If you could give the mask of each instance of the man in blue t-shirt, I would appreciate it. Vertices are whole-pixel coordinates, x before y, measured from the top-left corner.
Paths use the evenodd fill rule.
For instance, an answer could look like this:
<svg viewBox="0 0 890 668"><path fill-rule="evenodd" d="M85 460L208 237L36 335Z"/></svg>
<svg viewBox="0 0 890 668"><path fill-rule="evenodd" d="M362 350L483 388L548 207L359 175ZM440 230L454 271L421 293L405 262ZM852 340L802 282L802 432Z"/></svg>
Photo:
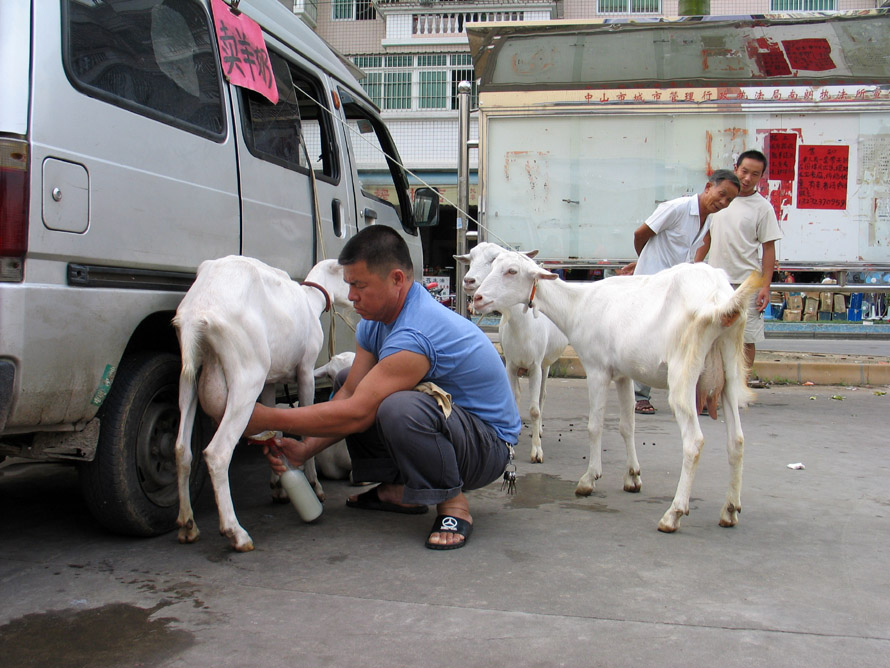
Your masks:
<svg viewBox="0 0 890 668"><path fill-rule="evenodd" d="M381 482L376 488L347 500L350 507L406 513L426 513L428 505L437 505L437 517L425 546L434 549L462 548L472 531L472 518L464 491L482 487L501 477L509 460L509 447L516 443L522 425L502 361L491 342L476 325L437 302L415 279L407 245L394 229L379 225L364 228L346 244L339 258L350 290L349 297L362 320L356 330L356 359L330 402L291 409L278 409L257 405L246 433L273 430L308 435L303 441L285 438L276 441L277 449L297 466L345 436L356 482ZM273 469L282 474L284 467L274 452L266 452ZM438 387L452 398L441 407L435 395ZM414 390L420 383L433 383L425 387L430 393Z"/></svg>

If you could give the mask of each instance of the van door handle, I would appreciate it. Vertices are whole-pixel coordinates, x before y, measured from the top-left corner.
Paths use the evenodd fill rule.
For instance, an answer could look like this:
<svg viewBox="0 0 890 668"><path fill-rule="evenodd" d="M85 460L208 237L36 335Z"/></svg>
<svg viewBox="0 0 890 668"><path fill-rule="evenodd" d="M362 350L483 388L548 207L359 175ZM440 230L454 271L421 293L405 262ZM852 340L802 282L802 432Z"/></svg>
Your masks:
<svg viewBox="0 0 890 668"><path fill-rule="evenodd" d="M342 204L340 200L336 198L332 200L332 225L334 234L336 237L341 238L343 233L342 224Z"/></svg>
<svg viewBox="0 0 890 668"><path fill-rule="evenodd" d="M378 216L377 212L373 209L367 208L363 208L362 214L365 219L369 224L373 224L377 220Z"/></svg>

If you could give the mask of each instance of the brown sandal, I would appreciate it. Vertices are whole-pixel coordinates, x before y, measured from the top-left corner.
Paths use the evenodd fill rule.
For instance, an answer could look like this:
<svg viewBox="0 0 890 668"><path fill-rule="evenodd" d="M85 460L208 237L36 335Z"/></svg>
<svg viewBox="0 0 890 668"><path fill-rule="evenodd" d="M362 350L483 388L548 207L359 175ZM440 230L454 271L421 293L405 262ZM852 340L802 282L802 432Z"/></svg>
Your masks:
<svg viewBox="0 0 890 668"><path fill-rule="evenodd" d="M635 413L640 414L653 414L657 411L651 404L648 400L641 400L636 402L635 407Z"/></svg>

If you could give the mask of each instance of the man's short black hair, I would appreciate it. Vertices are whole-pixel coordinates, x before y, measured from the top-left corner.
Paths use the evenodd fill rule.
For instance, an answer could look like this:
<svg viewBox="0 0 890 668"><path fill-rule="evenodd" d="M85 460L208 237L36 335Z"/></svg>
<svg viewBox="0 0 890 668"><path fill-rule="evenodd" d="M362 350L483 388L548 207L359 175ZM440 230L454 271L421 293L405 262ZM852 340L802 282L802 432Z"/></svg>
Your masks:
<svg viewBox="0 0 890 668"><path fill-rule="evenodd" d="M403 270L408 278L413 279L413 265L407 244L398 232L392 228L384 225L372 225L361 230L346 243L339 256L338 261L340 265L347 266L363 260L370 271L383 277L396 268Z"/></svg>
<svg viewBox="0 0 890 668"><path fill-rule="evenodd" d="M709 182L716 186L724 181L728 181L735 185L738 190L741 190L741 186L738 178L731 170L723 169L719 169L714 171L709 179Z"/></svg>
<svg viewBox="0 0 890 668"><path fill-rule="evenodd" d="M765 173L768 165L767 158L761 151L751 149L753 150L746 150L738 156L735 166L739 167L744 159L751 159L763 163L763 173Z"/></svg>

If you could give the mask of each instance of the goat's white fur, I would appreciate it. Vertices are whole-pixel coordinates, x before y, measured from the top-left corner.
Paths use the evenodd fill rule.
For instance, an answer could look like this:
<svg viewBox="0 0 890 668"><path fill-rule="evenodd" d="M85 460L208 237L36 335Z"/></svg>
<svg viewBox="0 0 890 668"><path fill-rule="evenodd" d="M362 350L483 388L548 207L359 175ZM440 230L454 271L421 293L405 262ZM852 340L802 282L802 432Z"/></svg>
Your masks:
<svg viewBox="0 0 890 668"><path fill-rule="evenodd" d="M317 469L326 478L339 480L349 478L352 469L351 462L345 440L341 440L317 454L314 458ZM349 369L352 365L355 357L355 352L344 352L333 356L328 362L314 371L314 379L328 378L332 384L341 370Z"/></svg>
<svg viewBox="0 0 890 668"><path fill-rule="evenodd" d="M698 406L706 400L712 418L716 416L716 401L722 396L728 438L727 447L731 472L729 487L720 517L720 526L734 526L738 521L744 443L738 407L747 403L751 394L746 385L743 334L747 306L759 284L760 276L754 273L734 293L725 273L706 264L682 264L649 276L620 276L584 284L565 283L523 255L510 252L495 259L490 274L475 292L474 307L484 313L527 302L536 283L535 305L564 331L586 370L590 407L588 426L591 448L588 470L577 484L576 495L589 495L602 472L601 447L606 392L610 379L616 382L620 407L619 431L625 442L627 455L624 490L638 491L642 482L634 444L633 378L657 388L670 388L669 402L680 428L683 446L682 470L674 500L657 527L663 532L676 532L682 515L688 514L691 487L704 441L698 418Z"/></svg>
<svg viewBox="0 0 890 668"><path fill-rule="evenodd" d="M526 305L513 305L503 309L499 330L499 337L505 360L509 380L518 409L521 396L519 376L521 369L527 369L530 396L529 411L532 443L530 457L532 463L543 462L542 438L543 434L543 410L546 393L546 384L552 364L556 362L568 343L566 337L547 316L538 317L533 313L529 313ZM480 242L466 255L454 255L455 260L469 265L463 280L464 291L471 297L490 271L494 259L507 250L490 242ZM529 257L535 257L537 250L524 253Z"/></svg>
<svg viewBox="0 0 890 668"><path fill-rule="evenodd" d="M199 536L190 501L188 481L191 464L191 435L198 399L205 412L219 422L216 433L204 451L220 517L220 530L238 552L253 550L253 541L236 519L229 486L228 470L234 449L247 426L258 396L268 397L275 384L296 380L301 405L310 405L314 399L313 367L325 340L319 317L326 307L326 297L319 289L294 282L285 272L248 257L230 256L201 263L195 282L184 297L173 320L179 337L183 363L179 389L180 425L176 445L180 506L178 518L179 542L194 542ZM306 279L324 287L334 305L350 306L343 270L335 260L323 260L312 269ZM310 461L306 464L307 475L320 498L324 496Z"/></svg>

